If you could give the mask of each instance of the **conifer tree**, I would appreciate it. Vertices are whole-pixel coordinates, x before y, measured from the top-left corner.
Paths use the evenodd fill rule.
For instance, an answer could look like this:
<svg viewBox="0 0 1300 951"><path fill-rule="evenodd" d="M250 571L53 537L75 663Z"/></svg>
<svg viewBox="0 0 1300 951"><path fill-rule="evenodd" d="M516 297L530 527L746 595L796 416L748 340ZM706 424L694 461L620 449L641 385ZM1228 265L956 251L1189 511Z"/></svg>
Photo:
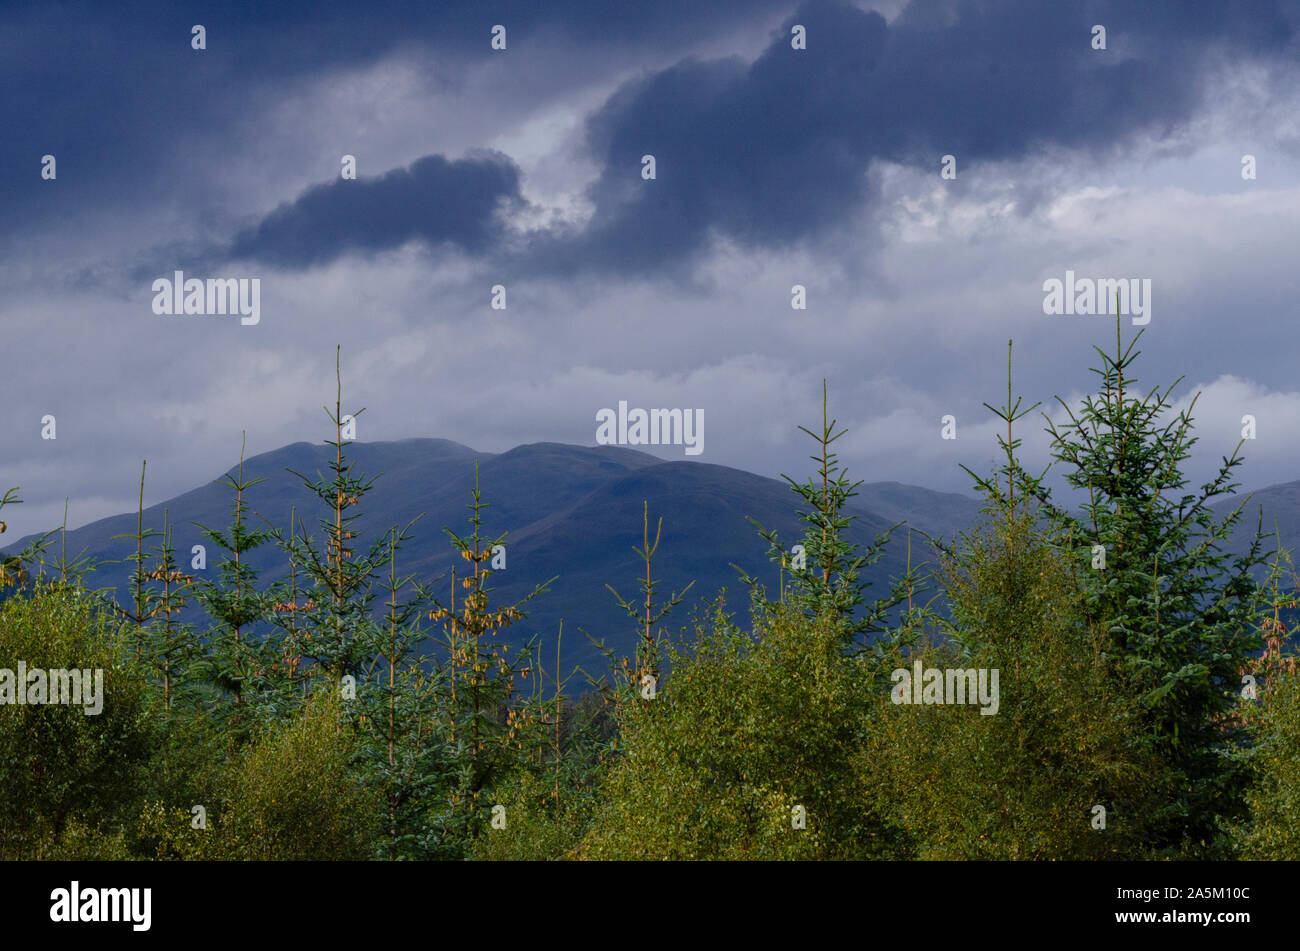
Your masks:
<svg viewBox="0 0 1300 951"><path fill-rule="evenodd" d="M657 682L660 675L660 642L653 628L675 607L681 603L687 593L694 586L694 581L689 582L681 592L673 592L666 603L656 605L653 599L655 588L661 583L653 579L652 562L662 537L662 517L658 520L655 541L651 545L648 535L648 501L643 501L643 547L632 549L645 564L645 577L639 581L643 602L636 604L624 599L611 585L606 585L628 617L642 629L635 653L635 672L627 671L629 678L638 685L647 675Z"/></svg>
<svg viewBox="0 0 1300 951"><path fill-rule="evenodd" d="M1038 407L1013 394L1011 341L1007 342L1007 401L1000 407L984 404L1007 428L996 437L1005 460L986 477L962 465L984 497L979 522L940 548L939 580L951 613L936 617L939 639L912 652L904 669L919 660L924 668L998 672L997 711L989 716L962 705L917 706L889 704L871 746L884 762L881 795L901 805L895 817L922 858L1111 859L1145 857L1150 822L1170 779L1143 744L1137 701L1112 677L1098 625L1089 620L1072 550L1060 544L1042 500L1042 478L1023 469L1015 425ZM1091 822L1096 805L1109 812L1104 835Z"/></svg>
<svg viewBox="0 0 1300 951"><path fill-rule="evenodd" d="M136 659L143 660L146 649L147 632L146 626L157 613L155 589L149 584L151 580L145 557L145 542L161 533L156 530L143 528L143 498L147 460L143 460L137 511L137 531L132 534L122 534L111 536L113 540L125 538L136 542L136 550L115 564L130 562L132 566L128 579L131 602L131 609L127 610L114 600L113 606L117 614L134 626L135 632L133 643Z"/></svg>
<svg viewBox="0 0 1300 951"><path fill-rule="evenodd" d="M818 432L802 426L798 428L818 442L818 453L810 457L817 466L817 473L803 482L781 475L807 507L798 512L804 525L802 558L796 559L775 532L750 519L770 548L770 558L791 574L791 586L781 596L799 607L807 618L830 616L841 627L846 646L869 647L865 642L871 635L887 632L889 614L906 599L909 586L915 586L917 576L909 571L908 578L896 580L886 596L867 603L865 592L870 583L862 579L862 571L881 559L896 525L877 537L864 553L845 536L856 516L844 513L846 505L856 494L862 480L850 481L831 445L845 434L828 415L826 384L823 380L822 424ZM757 592L757 579L742 572L742 580Z"/></svg>
<svg viewBox="0 0 1300 951"><path fill-rule="evenodd" d="M336 351L336 403L334 409L323 407L334 428L334 438L325 442L335 450L329 464L329 478L319 474L314 479L290 469L324 504L328 515L317 520L325 538L322 552L300 523L300 535L291 530L288 540L276 531L277 541L294 564L301 567L307 602L292 612L300 640L291 647L294 654L310 659L316 669L308 674L321 673L338 684L344 676L356 676L369 655L365 645L356 639L371 617L374 599L373 584L389 558L388 537L380 534L358 558L360 504L377 479L354 474L354 464L346 459L345 448L352 443L344 438L340 347ZM395 536L398 545L408 537L409 525ZM355 420L365 410L349 415Z"/></svg>
<svg viewBox="0 0 1300 951"><path fill-rule="evenodd" d="M232 697L236 713L245 702L250 688L266 668L257 661L269 652L268 646L255 637L255 626L269 616L269 598L258 586L258 573L247 560L248 554L263 545L271 536L271 532L250 528L247 518L248 507L245 496L249 489L265 481L261 478L246 479L244 475L245 442L241 441L241 451L236 471L216 481L233 491L232 521L226 531L199 525L203 535L221 551L217 580L203 580L197 584L197 598L212 621L207 674L209 680Z"/></svg>
<svg viewBox="0 0 1300 951"><path fill-rule="evenodd" d="M302 639L299 627L299 614L314 607L313 603L304 596L300 599L298 562L293 553L297 542L296 507L291 507L288 521L289 535L288 543L284 545L282 536L272 526L271 531L288 553L289 574L287 580L275 586L272 591L272 608L274 621L282 630L283 653L281 658L287 675L292 679L299 675L302 658L301 649Z"/></svg>
<svg viewBox="0 0 1300 951"><path fill-rule="evenodd" d="M1010 501L1015 488L1033 495L1053 522L1056 543L1071 550L1090 623L1105 634L1105 653L1126 686L1144 701L1148 747L1174 770L1176 794L1153 819L1153 834L1168 853L1187 850L1210 857L1223 845L1222 820L1240 814L1244 775L1233 753L1241 732L1228 719L1239 684L1239 671L1258 643L1259 588L1250 571L1263 562L1258 529L1244 555L1231 555L1223 548L1240 519L1244 501L1220 519L1210 504L1235 492L1241 445L1223 460L1214 478L1190 492L1182 469L1195 443L1192 412L1197 399L1177 414L1169 394L1182 378L1164 389L1138 390L1133 372L1141 330L1125 348L1118 318L1114 354L1094 347L1100 357L1100 393L1087 395L1078 411L1056 397L1068 420L1060 425L1047 418L1053 459L1064 466L1066 484L1085 497L1080 512L1055 503L1041 476L1035 478L1009 462L1003 484L983 483L987 490Z"/></svg>
<svg viewBox="0 0 1300 951"><path fill-rule="evenodd" d="M49 538L54 532L46 533L28 545L29 554L24 556L22 560L38 562L40 566L39 574L44 577L47 567L66 586L74 588L84 588L85 576L95 571L96 563L86 555L85 549L69 561L67 553L67 520L69 500L65 496L65 504L63 518L59 531L60 537L60 547L59 556L52 563L44 557L50 544ZM109 589L103 588L94 592L95 596L106 597Z"/></svg>
<svg viewBox="0 0 1300 951"><path fill-rule="evenodd" d="M442 672L436 665L427 670L417 651L426 634L418 623L427 595L423 586L397 574L398 533L392 530L389 535L389 571L381 583L388 595L382 622L370 622L359 634L372 652L353 706L361 734L358 753L367 782L381 794L386 813L378 839L378 854L390 860L427 858L437 855L436 841L431 841L426 817L437 796L446 794L453 780L442 715ZM412 596L399 601L399 593L409 585L415 590Z"/></svg>
<svg viewBox="0 0 1300 951"><path fill-rule="evenodd" d="M171 709L177 681L185 679L189 672L189 663L199 651L191 625L176 625L174 618L183 611L194 585L194 578L180 570L176 562L168 510L165 509L161 540L156 549L155 564L148 576L149 580L163 584L157 599L161 621L156 619L150 630L147 650L150 666L162 682L164 709ZM66 556L61 563L66 565Z"/></svg>
<svg viewBox="0 0 1300 951"><path fill-rule="evenodd" d="M502 631L525 618L524 605L547 591L554 578L535 586L529 594L512 605L494 608L490 603L489 563L495 546L504 543L505 534L490 539L483 531L483 511L490 506L482 499L477 461L469 516L470 532L465 537L446 527L444 531L469 566L467 575L459 578L453 569L450 600L445 604L435 596L427 617L442 624L444 635L441 642L447 656L449 736L458 766L450 813L438 821L459 836L474 838L482 826L474 817L481 808L481 793L511 772L525 749L530 749L541 724L537 711L519 703L518 689L534 665L535 639L531 639L511 656L499 638Z"/></svg>

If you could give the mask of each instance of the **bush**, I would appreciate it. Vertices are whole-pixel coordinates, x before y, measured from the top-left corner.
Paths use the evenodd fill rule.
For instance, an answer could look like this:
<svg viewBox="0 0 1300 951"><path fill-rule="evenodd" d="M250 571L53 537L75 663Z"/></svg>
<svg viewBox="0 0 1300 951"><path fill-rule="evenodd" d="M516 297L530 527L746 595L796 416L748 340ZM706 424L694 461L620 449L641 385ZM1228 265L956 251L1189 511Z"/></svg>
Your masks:
<svg viewBox="0 0 1300 951"><path fill-rule="evenodd" d="M690 649L669 648L672 673L652 701L634 693L621 699L621 754L606 782L593 829L579 851L584 858L683 859L866 858L886 852L888 844L881 818L870 809L855 754L868 727L863 716L881 673L870 659L848 657L843 650L843 628L836 618L808 619L799 605L766 605L755 601L753 635L736 628L718 608L709 628L697 627L697 643ZM806 829L795 828L797 810L805 817Z"/></svg>
<svg viewBox="0 0 1300 951"><path fill-rule="evenodd" d="M884 808L893 802L899 824L921 859L1106 859L1143 857L1143 838L1158 801L1153 797L1161 782L1154 758L1143 751L1139 706L1112 677L1100 647L1102 633L1087 623L1069 561L1036 533L1032 513L1019 509L962 538L960 550L946 560L941 573L953 613L951 638L915 654L925 668L995 669L999 671L998 712L986 715L972 705L916 705L881 702L880 729L871 736L866 753L885 780L876 790ZM1106 808L1105 830L1093 828L1094 805Z"/></svg>
<svg viewBox="0 0 1300 951"><path fill-rule="evenodd" d="M1238 840L1242 858L1251 859L1300 860L1300 677L1292 667L1289 671L1277 670L1261 695L1259 709L1252 722L1252 732L1255 742L1250 759L1254 781L1247 796L1251 822L1239 829Z"/></svg>
<svg viewBox="0 0 1300 951"><path fill-rule="evenodd" d="M151 732L144 676L127 663L122 624L82 589L57 582L36 581L29 590L16 593L0 605L0 668L15 672L23 661L28 670L73 669L103 670L101 713L89 716L83 707L70 704L0 704L0 859L106 857L92 842L101 834L117 837L133 815L137 798L147 778L144 768L151 751ZM108 853L115 856L120 849L115 845Z"/></svg>
<svg viewBox="0 0 1300 951"><path fill-rule="evenodd" d="M329 691L320 691L290 722L267 729L231 765L225 779L226 797L217 820L213 844L204 857L261 860L351 860L371 858L381 806L378 797L360 782L352 767L354 740L341 709L341 702Z"/></svg>

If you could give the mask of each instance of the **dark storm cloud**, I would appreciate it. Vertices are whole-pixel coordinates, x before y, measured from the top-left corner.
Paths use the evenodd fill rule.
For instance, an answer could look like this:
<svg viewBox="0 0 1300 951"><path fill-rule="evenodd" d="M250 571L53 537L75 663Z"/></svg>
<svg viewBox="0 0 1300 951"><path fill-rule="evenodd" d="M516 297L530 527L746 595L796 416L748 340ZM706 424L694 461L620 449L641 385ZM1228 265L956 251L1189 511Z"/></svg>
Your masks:
<svg viewBox="0 0 1300 951"><path fill-rule="evenodd" d="M584 228L534 231L516 265L522 270L553 275L584 269L646 274L687 262L716 233L750 247L781 248L824 233L871 208L868 166L876 158L937 168L941 154L953 153L961 170L981 161L1027 159L1049 146L1098 155L1130 146L1139 135L1160 139L1183 127L1206 101L1205 77L1217 54L1263 62L1294 52L1297 3L1218 4L1206 9L1170 2L1135 5L1117 0L1080 5L1024 0L1001 2L913 2L891 26L881 15L831 0L815 0L799 8L756 61L689 59L625 85L587 121L587 146L602 171L589 192L596 211ZM338 203L350 209L377 247L388 211ZM807 28L808 50L791 49L789 27L797 23ZM1091 27L1099 22L1108 28L1108 50L1093 50ZM644 154L655 155L657 179L643 182L640 163ZM273 253L270 234L262 247L270 259L293 260ZM398 238L416 232L403 218ZM411 196L432 211L430 195Z"/></svg>
<svg viewBox="0 0 1300 951"><path fill-rule="evenodd" d="M0 125L5 137L0 159L0 240L13 240L43 221L77 221L96 208L128 213L139 203L202 202L203 188L196 190L190 166L197 139L225 152L241 148L239 125L274 101L289 82L375 62L397 50L416 49L432 64L471 66L489 56L490 27L505 24L514 49L549 30L595 47L650 43L674 44L743 16L786 5L778 0L748 0L700 5L692 0L659 0L653 3L610 3L605 0L499 0L493 3L422 3L399 0L339 2L214 3L196 6L157 2L4 5L0 10ZM60 166L57 184L40 181L40 156L54 153ZM190 29L197 22L207 28L207 49L200 53L190 48Z"/></svg>
<svg viewBox="0 0 1300 951"><path fill-rule="evenodd" d="M1294 52L1298 3L1200 4L1107 2L1082 5L1023 0L1004 2L913 2L891 27L880 15L826 0L803 5L754 63L688 61L624 87L588 121L588 139L604 171L591 190L596 214L583 234L542 236L534 245L535 263L549 271L595 266L622 272L650 271L690 255L715 231L748 246L783 248L861 214L868 187L865 170L876 157L937 168L941 154L952 153L963 170L975 161L1029 158L1048 145L1098 153L1125 146L1140 134L1162 138L1188 121L1206 101L1205 71L1216 52L1243 59L1278 61ZM1092 24L1108 27L1108 51L1094 51L1090 45ZM807 29L808 50L792 50L789 29L796 22ZM642 182L639 173L643 154L657 158L657 181Z"/></svg>
<svg viewBox="0 0 1300 951"><path fill-rule="evenodd" d="M487 151L451 162L439 155L420 159L408 169L397 169L371 180L338 180L309 189L291 203L283 205L237 238L230 249L230 257L256 259L284 267L297 268L326 263L350 251L371 252L392 249L418 238L433 248L446 243L468 252L482 252L501 235L498 212L522 205L519 169L505 155Z"/></svg>
<svg viewBox="0 0 1300 951"><path fill-rule="evenodd" d="M1064 4L1030 0L914 0L892 24L853 5L817 0L797 8L758 59L687 60L627 84L587 120L587 146L600 171L589 192L596 213L583 229L538 229L517 247L504 243L494 199L519 200L518 173L504 162L434 157L373 181L318 185L234 239L233 251L293 268L419 238L514 260L517 273L561 274L584 268L625 274L654 273L689 261L717 233L748 247L783 248L829 233L873 208L867 169L876 158L936 169L940 154L953 153L962 172L985 160L1030 159L1047 147L1097 154L1177 132L1205 105L1207 68L1224 56L1257 63L1294 61L1299 0L1193 5L1172 1ZM508 23L512 45L548 28L596 45L619 47L652 35L669 44L725 27L775 4L618 3L588 0L541 4L517 0L490 6L381 2L361 6L291 2L189 13L163 4L18 10L0 18L0 122L9 136L0 156L0 235L46 217L73 221L87 210L143 203L203 205L185 161L196 142L224 140L237 150L240 125L251 111L275 102L277 83L365 63L412 45L468 63L492 55L486 39L492 23ZM39 157L49 151L60 158L59 182L39 182ZM192 20L206 23L210 49L197 55L187 43ZM1107 26L1110 50L1094 52L1088 43L1094 22ZM808 50L791 50L789 25L807 27ZM656 156L657 181L641 181L641 155Z"/></svg>

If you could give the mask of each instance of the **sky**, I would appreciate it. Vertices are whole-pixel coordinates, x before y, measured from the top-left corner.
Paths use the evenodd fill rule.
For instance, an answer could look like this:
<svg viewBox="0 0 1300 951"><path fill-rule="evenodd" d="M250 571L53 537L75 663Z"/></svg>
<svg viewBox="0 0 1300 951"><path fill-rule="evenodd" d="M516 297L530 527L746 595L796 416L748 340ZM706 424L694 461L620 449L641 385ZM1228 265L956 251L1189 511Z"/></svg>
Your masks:
<svg viewBox="0 0 1300 951"><path fill-rule="evenodd" d="M1240 478L1247 489L1300 479L1300 387L1294 371L1296 304L1300 291L1300 0L1215 3L1009 0L538 2L1 5L0 21L0 491L17 485L24 504L4 509L8 541L59 524L67 498L69 527L135 508L141 460L148 459L147 506L215 479L246 454L329 438L339 345L346 413L358 410L357 440L445 437L490 453L537 441L595 445L597 412L619 406L703 411L703 452L639 445L662 458L804 476L826 380L831 412L847 433L836 445L851 477L974 494L966 472L996 465L998 424L983 404L1005 400L1008 339L1015 392L1042 404L1019 429L1027 466L1051 462L1041 409L1057 420L1094 387L1095 346L1115 347L1114 317L1044 313L1045 281L1076 278L1150 281L1149 322L1120 321L1125 344L1141 329L1138 385L1167 387L1179 410L1196 397L1195 483L1241 440L1243 415L1257 420ZM155 280L184 277L259 281L259 319L155 313Z"/></svg>

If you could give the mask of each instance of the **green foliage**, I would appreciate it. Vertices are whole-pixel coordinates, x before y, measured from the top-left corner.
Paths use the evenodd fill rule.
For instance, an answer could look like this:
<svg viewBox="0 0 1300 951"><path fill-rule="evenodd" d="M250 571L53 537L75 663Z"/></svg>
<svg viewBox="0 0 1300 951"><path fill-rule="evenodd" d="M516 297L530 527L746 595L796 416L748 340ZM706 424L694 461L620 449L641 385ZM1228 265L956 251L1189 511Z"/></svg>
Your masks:
<svg viewBox="0 0 1300 951"><path fill-rule="evenodd" d="M60 551L58 559L52 563L46 560L45 554L50 544L49 538L53 532L40 536L28 545L24 553L14 557L14 561L20 565L24 562L34 562L40 565L38 573L43 577L48 567L52 574L57 567L57 576L60 581L77 586L84 586L84 578L96 569L96 563L83 552L69 560L67 552L67 526L68 500L65 496L64 515L60 530ZM3 569L0 567L0 588L4 585ZM2 532L4 523L0 521L0 532ZM105 591L100 591L96 594L104 595ZM0 500L0 509L4 501Z"/></svg>
<svg viewBox="0 0 1300 951"><path fill-rule="evenodd" d="M690 581L680 593L673 592L666 603L655 604L654 593L659 582L653 579L652 564L662 536L662 518L658 520L655 541L651 543L648 536L648 502L643 501L643 547L633 549L645 566L645 576L637 581L644 601L638 605L623 598L612 585L606 585L628 617L641 627L641 637L638 641L633 679L639 683L644 675L657 679L660 673L659 666L660 649L654 627L681 602L694 583Z"/></svg>
<svg viewBox="0 0 1300 951"><path fill-rule="evenodd" d="M1250 743L1242 754L1252 781L1246 795L1248 814L1233 827L1233 839L1243 859L1295 860L1300 858L1300 677L1295 649L1286 645L1292 633L1283 617L1300 606L1293 559L1279 543L1265 584L1267 605L1271 610L1259 624L1266 648L1246 669L1254 678L1254 697L1243 696L1240 701L1241 718Z"/></svg>
<svg viewBox="0 0 1300 951"><path fill-rule="evenodd" d="M234 747L227 720L194 703L183 703L155 711L154 743L147 767L149 782L136 809L134 837L128 844L135 856L162 859L201 859L212 835L210 830L194 830L192 808L198 804L212 813L219 811L225 777Z"/></svg>
<svg viewBox="0 0 1300 951"><path fill-rule="evenodd" d="M938 613L913 599L922 588L912 562L884 598L868 601L861 573L883 555L887 534L861 553L847 538L855 489L831 449L842 433L824 405L813 478L788 481L801 503L803 558L759 525L783 579L775 601L752 578L747 626L735 623L720 595L683 640L656 629L685 592L656 603L648 509L644 507L640 598L616 597L638 629L633 661L603 647L614 675L575 697L561 666L562 624L549 674L532 639L513 651L502 638L550 581L513 605L492 603L492 548L476 473L467 534L445 531L468 568L451 573L449 599L397 565L413 523L376 534L361 552L360 501L374 484L346 460L340 374L329 475L302 480L325 505L320 545L291 514L288 533L251 528L243 463L224 482L234 494L230 527L202 530L222 554L217 579L197 585L178 567L166 513L161 533L143 528L143 471L127 598L111 607L82 583L94 567L61 553L54 581L44 579L46 536L0 565L0 668L104 668L105 711L91 718L74 706L0 705L0 859L1092 859L1198 857L1300 858L1300 693L1284 620L1298 603L1281 582L1282 551L1264 587L1252 580L1260 542L1241 559L1223 554L1222 543L1241 511L1217 520L1208 504L1234 489L1235 452L1212 481L1189 493L1180 470L1193 444L1190 410L1173 415L1168 390L1134 396L1133 345L1102 356L1101 391L1049 432L1069 485L1088 496L1082 513L1054 502L1043 481L1020 468L1014 424L1033 410L1007 392L1002 465L988 477L971 473L987 501L981 526L938 548ZM893 672L923 668L998 671L998 706L894 703ZM274 538L289 560L289 581L263 586L246 556ZM187 599L197 598L212 623L200 632L175 622ZM1240 698L1244 673L1259 678L1259 701ZM1094 545L1106 546L1106 568L1091 567ZM504 807L505 827L492 826L493 806ZM1105 829L1094 826L1095 806L1106 807Z"/></svg>
<svg viewBox="0 0 1300 951"><path fill-rule="evenodd" d="M1300 677L1295 674L1293 657L1291 669L1278 672L1262 695L1260 712L1252 730L1257 740L1251 758L1254 782L1247 795L1250 822L1239 827L1238 833L1241 856L1247 859L1300 860Z"/></svg>
<svg viewBox="0 0 1300 951"><path fill-rule="evenodd" d="M594 805L594 797L566 784L564 799L556 800L547 775L533 771L521 771L499 785L494 791L492 804L505 806L505 829L490 827L490 810L484 820L489 828L474 840L470 848L469 857L476 860L520 861L539 861L574 858L583 833L590 823Z"/></svg>
<svg viewBox="0 0 1300 951"><path fill-rule="evenodd" d="M453 570L450 599L445 603L435 597L428 618L441 623L444 632L438 646L446 653L446 721L455 778L447 805L438 812L436 824L449 832L456 849L465 847L484 831L483 810L492 786L509 778L528 752L544 743L540 708L520 702L518 691L535 667L535 639L513 652L498 639L501 632L525 617L524 605L547 590L550 581L535 587L524 599L512 605L492 607L489 562L493 548L506 537L489 538L483 534L482 514L488 506L481 497L476 463L467 537L445 529L454 547L469 565L469 573L459 579Z"/></svg>
<svg viewBox="0 0 1300 951"><path fill-rule="evenodd" d="M417 651L424 634L417 620L423 597L398 602L399 590L412 579L399 578L396 567L398 539L391 534L389 570L385 585L390 595L384 624L370 622L360 631L360 640L374 653L360 681L355 701L346 704L360 733L358 755L365 781L383 797L385 810L383 829L377 840L377 856L389 859L436 858L445 839L440 830L436 838L425 819L453 784L455 775L445 724L445 679L439 666L422 663Z"/></svg>
<svg viewBox="0 0 1300 951"><path fill-rule="evenodd" d="M893 528L877 538L862 554L844 535L856 516L843 514L845 507L863 481L850 481L830 445L845 434L827 414L826 386L823 380L822 426L818 433L800 425L800 430L818 442L819 454L810 457L818 468L817 475L801 483L782 475L807 507L798 513L805 526L802 538L803 558L796 561L775 532L750 519L769 546L769 557L792 575L790 587L781 589L779 601L797 605L807 619L830 618L842 628L841 638L849 645L861 639L863 647L873 634L883 634L888 628L885 618L904 600L904 591L912 578L900 580L887 596L868 603L864 592L868 584L861 577L862 570L882 558ZM742 574L742 581L757 591L756 578Z"/></svg>
<svg viewBox="0 0 1300 951"><path fill-rule="evenodd" d="M1125 686L1143 700L1148 748L1173 769L1176 792L1162 807L1151 832L1158 844L1170 853L1195 849L1205 857L1222 856L1222 822L1240 814L1246 779L1232 750L1241 738L1229 719L1242 667L1260 643L1256 630L1262 594L1250 570L1263 563L1258 530L1246 555L1229 555L1222 545L1240 519L1243 503L1220 520L1209 505L1237 489L1234 472L1241 463L1240 448L1224 459L1215 477L1193 492L1181 470L1194 444L1192 413L1196 400L1176 414L1169 394L1178 382L1142 395L1132 371L1140 332L1124 348L1117 319L1115 353L1099 349L1101 392L1087 396L1078 412L1057 397L1069 421L1059 427L1048 421L1054 459L1063 464L1069 485L1087 497L1081 516L1053 505L1040 480L1023 478L1023 487L1051 510L1059 544L1074 551L1089 620L1105 632L1104 650ZM1094 546L1105 546L1106 568L1091 568Z"/></svg>
<svg viewBox="0 0 1300 951"><path fill-rule="evenodd" d="M301 538L292 529L287 541L276 532L280 545L304 576L306 603L294 605L296 639L288 646L291 656L309 658L317 673L336 684L345 676L358 674L367 658L367 643L358 639L372 617L374 583L390 556L391 547L405 539L410 526L374 537L366 551L359 551L361 502L377 480L355 473L343 450L352 443L344 438L345 418L342 409L340 355L336 354L337 391L335 409L324 408L334 428L334 438L325 442L336 450L326 477L319 474L313 479L295 471L306 487L326 506L326 516L317 520L325 538L322 551L303 527ZM350 415L354 420L365 410Z"/></svg>
<svg viewBox="0 0 1300 951"><path fill-rule="evenodd" d="M142 461L142 467L137 514L137 533L112 536L113 539L126 538L136 541L136 551L118 563L132 563L129 577L130 609L121 606L117 601L113 602L118 614L134 626L133 646L138 657L143 657L145 650L145 626L156 613L155 603L156 597L154 589L149 585L150 579L145 556L145 542L159 534L156 530L143 528L143 500L147 461Z"/></svg>
<svg viewBox="0 0 1300 951"><path fill-rule="evenodd" d="M226 714L239 719L242 705L252 698L255 712L267 693L275 694L277 685L268 673L275 665L275 645L266 636L254 638L253 626L269 616L268 594L258 589L258 574L246 560L247 554L268 542L271 532L250 529L246 523L247 509L245 493L263 479L245 480L243 473L243 444L236 476L229 475L218 481L234 492L232 520L227 532L199 525L204 536L221 553L216 580L203 580L197 587L197 598L213 623L208 632L209 648L200 674L203 678L233 700L233 708Z"/></svg>
<svg viewBox="0 0 1300 951"><path fill-rule="evenodd" d="M221 858L220 850L213 844L214 832L209 828L195 829L193 813L179 806L168 807L162 800L149 800L143 806L137 822L137 834L141 843L141 857L166 861L198 861L208 858Z"/></svg>
<svg viewBox="0 0 1300 951"><path fill-rule="evenodd" d="M27 593L17 594L0 604L0 669L16 671L22 661L28 670L84 669L103 670L102 711L88 716L85 706L52 703L0 706L0 849L0 859L64 857L97 829L109 834L125 822L141 784L147 781L143 768L149 754L151 735L144 673L132 661L122 624L108 611L68 584L37 580Z"/></svg>
<svg viewBox="0 0 1300 951"><path fill-rule="evenodd" d="M371 857L381 807L378 799L352 767L356 741L335 690L318 691L293 718L264 732L233 762L224 779L225 797L216 820L212 844L202 853L208 858L267 860L357 860Z"/></svg>
<svg viewBox="0 0 1300 951"><path fill-rule="evenodd" d="M531 730L531 740L537 743L535 757L529 743L529 755L517 761L515 771L496 785L492 793L492 803L506 806L507 828L490 828L473 841L468 856L475 859L514 860L567 859L578 858L581 843L591 825L600 797L604 775L613 755L617 725L610 711L612 691L591 692L571 702L562 692L568 678L552 677L553 696L544 701L547 673L539 662L535 690L527 705L536 712L536 729ZM559 670L559 637L555 669Z"/></svg>
<svg viewBox="0 0 1300 951"><path fill-rule="evenodd" d="M170 710L176 697L178 685L183 690L193 677L193 664L202 653L196 636L190 625L177 625L173 617L182 611L193 591L194 579L180 570L176 562L168 513L164 509L164 526L161 534L162 540L156 549L155 567L148 578L163 585L157 597L156 614L161 614L161 621L156 617L148 627L143 643L143 655L151 676L161 686L163 706Z"/></svg>
<svg viewBox="0 0 1300 951"><path fill-rule="evenodd" d="M620 756L607 777L594 827L579 851L583 857L681 859L716 858L863 858L885 853L887 845L883 820L866 804L856 752L865 730L864 712L880 672L866 656L848 657L843 650L842 628L835 617L808 620L798 605L767 605L755 598L752 635L733 624L719 602L711 618L697 624L695 645L668 648L672 672L652 701L638 694L620 697ZM793 828L796 805L807 811L807 829Z"/></svg>
<svg viewBox="0 0 1300 951"><path fill-rule="evenodd" d="M952 613L945 640L918 650L899 665L908 671L918 659L924 668L999 671L997 712L985 715L977 705L881 703L880 728L868 738L865 755L874 760L884 781L873 790L883 810L891 807L918 859L1108 859L1145 857L1142 844L1164 780L1153 757L1143 751L1139 704L1109 677L1098 630L1089 624L1072 562L1053 549L1038 529L1035 507L1018 503L1004 511L992 511L982 528L962 536L958 551L945 559L940 573ZM1105 830L1092 828L1093 806L1106 808Z"/></svg>
<svg viewBox="0 0 1300 951"><path fill-rule="evenodd" d="M24 559L20 556L7 556L0 559L0 592L10 586L16 586L26 582L27 574L23 566ZM8 505L21 504L22 500L17 497L18 487L10 487L0 498L0 512ZM8 527L6 522L0 519L0 534L6 533Z"/></svg>

